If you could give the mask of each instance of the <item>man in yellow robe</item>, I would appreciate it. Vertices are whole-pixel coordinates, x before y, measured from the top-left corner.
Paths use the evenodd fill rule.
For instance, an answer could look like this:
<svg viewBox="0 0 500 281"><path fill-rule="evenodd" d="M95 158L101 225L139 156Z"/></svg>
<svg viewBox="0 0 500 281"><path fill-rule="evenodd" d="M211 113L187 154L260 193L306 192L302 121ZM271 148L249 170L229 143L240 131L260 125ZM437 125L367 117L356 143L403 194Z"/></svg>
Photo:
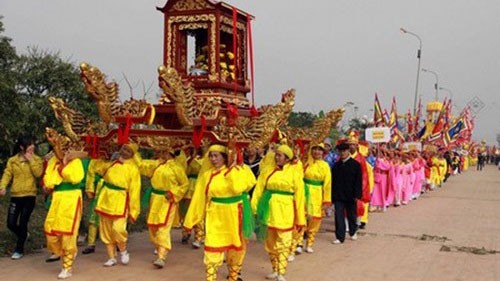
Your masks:
<svg viewBox="0 0 500 281"><path fill-rule="evenodd" d="M265 249L269 255L273 272L266 277L268 279L273 279L281 281L285 280L284 276L286 272L290 250L292 245L293 231L296 227L299 234L305 226L306 222L305 213L305 199L304 184L302 176L290 162L294 158L294 154L291 148L286 145L280 145L275 152L275 160L274 169L269 169L259 176L252 198L252 210L257 214L258 238L265 239Z"/></svg>
<svg viewBox="0 0 500 281"><path fill-rule="evenodd" d="M45 221L44 228L47 240L47 247L49 251L58 256L62 256L62 269L58 277L60 279L65 279L72 276L73 261L77 253L77 243L78 231L82 214L82 187L80 184L84 178L84 170L81 159L71 159L68 151L63 159L59 159L55 156L51 158L48 162L45 174L43 179L46 192L52 192L52 201Z"/></svg>
<svg viewBox="0 0 500 281"><path fill-rule="evenodd" d="M207 152L211 163L206 169L202 169L198 178L192 199L184 221L185 232L189 232L196 225L205 219L205 243L204 262L206 269L206 281L216 281L218 268L223 264L225 254L229 273L228 280L233 281L237 280L245 256L247 240L252 234L252 230L246 227L252 218L247 193L255 184L255 178L249 168L244 165L240 166L228 167L227 148L221 145L212 145Z"/></svg>
<svg viewBox="0 0 500 281"><path fill-rule="evenodd" d="M167 255L171 248L171 240L170 233L179 201L183 198L189 184L184 167L179 164L174 158L173 152L167 151L157 151L159 159L155 160L142 160L139 164L141 174L151 178L151 185L146 192L149 202L149 211L147 217L147 224L149 229L150 239L154 244L158 255L158 258L153 263L155 267L160 268L164 267Z"/></svg>
<svg viewBox="0 0 500 281"><path fill-rule="evenodd" d="M141 180L140 173L136 163L132 156L139 150L136 144L126 144L121 147L119 159L111 163L107 169L105 164L101 170L96 170L96 172L103 175L103 177L99 184L102 185L102 189L99 193L97 200L95 211L100 217L99 233L102 241L106 245L109 258L103 265L108 267L116 265L116 247L118 247L120 254L120 260L122 264L128 264L130 257L127 248L128 233L126 229L128 217L133 224L139 215L140 211L140 202Z"/></svg>

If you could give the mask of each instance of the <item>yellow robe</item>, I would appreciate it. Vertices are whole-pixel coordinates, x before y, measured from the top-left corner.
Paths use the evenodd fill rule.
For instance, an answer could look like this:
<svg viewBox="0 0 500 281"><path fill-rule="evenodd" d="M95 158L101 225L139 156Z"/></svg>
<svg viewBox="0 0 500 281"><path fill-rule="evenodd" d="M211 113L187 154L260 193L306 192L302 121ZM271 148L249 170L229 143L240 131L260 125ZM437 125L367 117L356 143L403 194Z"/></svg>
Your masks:
<svg viewBox="0 0 500 281"><path fill-rule="evenodd" d="M191 202L184 221L184 228L191 229L205 218L205 227L206 231L205 246L205 251L214 252L221 252L229 250L239 250L243 249L242 224L242 202L228 203L222 203L211 201L216 198L227 198L239 196L251 189L255 183L255 178L249 169L242 167L235 167L228 169L225 165L218 170L212 167L199 175Z"/></svg>
<svg viewBox="0 0 500 281"><path fill-rule="evenodd" d="M139 167L142 174L151 178L151 184L154 189L161 192L166 192L171 194L175 202L171 202L166 199L165 195L152 192L149 204L149 211L147 219L148 226L159 227L163 226L167 223L169 216L173 214L176 210L177 203L182 199L188 187L189 183L184 168L173 159L164 162L161 160L142 160Z"/></svg>
<svg viewBox="0 0 500 281"><path fill-rule="evenodd" d="M330 168L327 162L321 159L319 160L315 160L309 161L306 165L304 169L304 180L305 184L309 187L309 192L310 196L309 201L309 206L307 206L307 213L310 217L321 219L322 217L322 205L331 203L331 173ZM308 183L309 179L315 182L321 182L321 185Z"/></svg>
<svg viewBox="0 0 500 281"><path fill-rule="evenodd" d="M294 229L294 225L301 226L305 226L306 222L305 213L305 199L304 184L302 174L298 172L296 165L286 164L282 169L276 168L260 175L257 182L253 195L251 203L253 212L257 213L257 207L263 193L266 189L284 192L288 192L293 193L293 196L284 194L272 194L269 204L269 219L267 223L268 229L273 229L287 231Z"/></svg>
<svg viewBox="0 0 500 281"><path fill-rule="evenodd" d="M82 211L82 189L77 187L75 189L58 191L60 184L67 183L74 185L78 184L84 179L84 171L82 163L80 159L75 159L71 161L64 166L56 157L52 157L48 163L44 177L44 184L47 189L53 189L52 202L45 221L44 230L47 235L72 235L77 231Z"/></svg>
<svg viewBox="0 0 500 281"><path fill-rule="evenodd" d="M122 162L118 161L114 161L112 165L105 170L96 170L96 172L103 175L104 186L100 192L95 209L96 213L109 218L124 218L128 216L132 222L135 222L140 212L140 202L141 180L140 173L136 163L133 159L129 159ZM124 190L115 190L117 189L107 187L105 183L111 184ZM102 165L102 168L106 168L107 165Z"/></svg>
<svg viewBox="0 0 500 281"><path fill-rule="evenodd" d="M202 162L202 158L200 157L195 157L194 159L190 160L188 166L187 170L187 174L189 181L189 186L184 196L185 199L191 199L194 193L195 188L197 179L200 171Z"/></svg>
<svg viewBox="0 0 500 281"><path fill-rule="evenodd" d="M438 160L438 158L434 156L431 160L432 162L432 166L430 172L431 172L430 177L430 182L436 186L440 184L439 158Z"/></svg>
<svg viewBox="0 0 500 281"><path fill-rule="evenodd" d="M442 158L440 159L438 159L439 178L440 183L443 182L445 177L448 170L446 159Z"/></svg>

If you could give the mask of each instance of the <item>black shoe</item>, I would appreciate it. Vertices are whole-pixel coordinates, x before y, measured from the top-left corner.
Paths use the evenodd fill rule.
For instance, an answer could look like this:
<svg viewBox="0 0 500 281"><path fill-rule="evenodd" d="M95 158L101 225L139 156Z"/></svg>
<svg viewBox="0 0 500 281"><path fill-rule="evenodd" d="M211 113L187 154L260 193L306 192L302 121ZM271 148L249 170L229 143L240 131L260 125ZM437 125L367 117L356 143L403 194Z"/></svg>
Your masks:
<svg viewBox="0 0 500 281"><path fill-rule="evenodd" d="M95 246L89 246L85 248L82 252L82 254L87 255L85 254L90 254L95 252Z"/></svg>
<svg viewBox="0 0 500 281"><path fill-rule="evenodd" d="M188 244L190 236L190 234L187 235L183 237L182 238L181 243L184 244Z"/></svg>
<svg viewBox="0 0 500 281"><path fill-rule="evenodd" d="M359 229L365 229L366 227L366 223L362 222L361 223L359 227Z"/></svg>

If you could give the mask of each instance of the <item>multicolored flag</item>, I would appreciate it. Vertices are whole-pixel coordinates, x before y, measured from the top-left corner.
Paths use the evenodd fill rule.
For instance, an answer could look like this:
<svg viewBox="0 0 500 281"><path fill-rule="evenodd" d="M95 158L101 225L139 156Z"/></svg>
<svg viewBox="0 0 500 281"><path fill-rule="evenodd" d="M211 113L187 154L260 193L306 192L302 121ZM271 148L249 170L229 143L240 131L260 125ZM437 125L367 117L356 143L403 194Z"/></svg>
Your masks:
<svg viewBox="0 0 500 281"><path fill-rule="evenodd" d="M375 93L374 110L374 120L373 118L376 127L380 127L385 125L384 119L382 111L378 97L377 93Z"/></svg>

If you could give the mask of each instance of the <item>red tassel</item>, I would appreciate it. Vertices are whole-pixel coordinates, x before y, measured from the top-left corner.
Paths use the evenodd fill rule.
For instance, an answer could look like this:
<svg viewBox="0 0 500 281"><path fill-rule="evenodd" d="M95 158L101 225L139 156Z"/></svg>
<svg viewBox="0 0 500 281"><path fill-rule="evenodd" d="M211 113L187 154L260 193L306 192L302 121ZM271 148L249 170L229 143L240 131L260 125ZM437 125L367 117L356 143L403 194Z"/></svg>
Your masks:
<svg viewBox="0 0 500 281"><path fill-rule="evenodd" d="M301 151L301 155L305 155L305 145L302 139L298 139L294 142L298 145L299 145L300 151Z"/></svg>
<svg viewBox="0 0 500 281"><path fill-rule="evenodd" d="M123 133L122 140L123 144L127 144L129 141L129 136L132 123L131 115L129 114L126 115L126 120L125 127Z"/></svg>
<svg viewBox="0 0 500 281"><path fill-rule="evenodd" d="M234 126L236 125L236 121L238 117L238 110L237 106L234 106L228 103L226 106L228 110L228 125L230 126Z"/></svg>
<svg viewBox="0 0 500 281"><path fill-rule="evenodd" d="M97 158L98 154L97 141L97 136L95 133L93 137L92 148L92 158Z"/></svg>
<svg viewBox="0 0 500 281"><path fill-rule="evenodd" d="M118 124L117 139L118 144L123 144L123 128L122 124Z"/></svg>
<svg viewBox="0 0 500 281"><path fill-rule="evenodd" d="M199 131L196 129L193 130L193 134L192 139L193 145L196 149L200 147L203 137L204 133L206 129L206 119L204 115L202 115L201 118L201 127Z"/></svg>
<svg viewBox="0 0 500 281"><path fill-rule="evenodd" d="M252 105L250 111L251 116L254 117L258 117L260 114L258 110L256 109L254 105Z"/></svg>

